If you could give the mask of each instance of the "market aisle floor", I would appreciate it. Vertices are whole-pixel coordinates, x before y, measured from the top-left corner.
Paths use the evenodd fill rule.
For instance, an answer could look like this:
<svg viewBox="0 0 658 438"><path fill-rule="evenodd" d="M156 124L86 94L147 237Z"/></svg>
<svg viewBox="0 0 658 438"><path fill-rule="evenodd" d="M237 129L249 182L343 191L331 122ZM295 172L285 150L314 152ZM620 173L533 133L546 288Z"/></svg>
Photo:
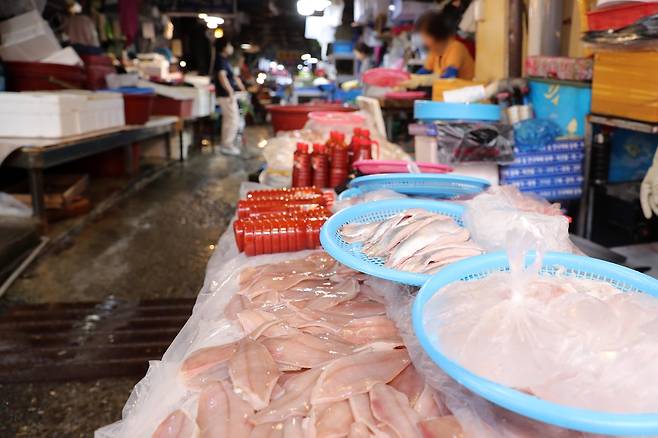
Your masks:
<svg viewBox="0 0 658 438"><path fill-rule="evenodd" d="M111 295L125 299L145 299L195 296L202 284L211 249L233 215L240 183L261 164L261 157L246 159L228 158L218 154L195 155L183 165L175 165L156 181L125 199L97 220L89 224L67 245L45 256L12 286L0 303L1 308L16 303L34 303L64 301L99 301ZM96 381L49 384L22 384L0 385L0 436L45 437L61 437L90 436L97 427L119 420L124 403L137 380L122 378ZM267 133L266 128L248 128L244 136L251 150Z"/></svg>

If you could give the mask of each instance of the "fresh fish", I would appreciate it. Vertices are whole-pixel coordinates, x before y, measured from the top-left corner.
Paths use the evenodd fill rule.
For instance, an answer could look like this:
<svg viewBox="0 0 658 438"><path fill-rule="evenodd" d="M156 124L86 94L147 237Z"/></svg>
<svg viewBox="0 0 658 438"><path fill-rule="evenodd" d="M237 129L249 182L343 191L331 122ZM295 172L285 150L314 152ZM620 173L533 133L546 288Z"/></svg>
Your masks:
<svg viewBox="0 0 658 438"><path fill-rule="evenodd" d="M354 422L349 403L345 400L335 402L321 405L317 405L313 407L313 414L315 433L317 438L341 438L345 437L349 434L351 425Z"/></svg>
<svg viewBox="0 0 658 438"><path fill-rule="evenodd" d="M283 438L305 438L305 430L303 426L303 417L292 417L287 419L284 423Z"/></svg>
<svg viewBox="0 0 658 438"><path fill-rule="evenodd" d="M153 433L152 438L197 438L199 435L199 430L197 425L186 413L181 410L176 410L163 420Z"/></svg>
<svg viewBox="0 0 658 438"><path fill-rule="evenodd" d="M425 387L425 381L411 363L397 376L389 383L392 387L406 395L411 406L413 406L419 398Z"/></svg>
<svg viewBox="0 0 658 438"><path fill-rule="evenodd" d="M421 436L417 424L420 418L417 412L412 409L406 396L389 385L382 383L375 384L370 392L371 409L375 418L395 431L398 437L403 438L417 438Z"/></svg>
<svg viewBox="0 0 658 438"><path fill-rule="evenodd" d="M393 322L383 315L355 319L347 323L339 330L338 334L343 338L350 342L357 344L366 344L378 340L388 340L399 339L397 328Z"/></svg>
<svg viewBox="0 0 658 438"><path fill-rule="evenodd" d="M284 423L264 423L258 425L254 427L249 436L249 438L283 438ZM219 436L216 438L220 438Z"/></svg>
<svg viewBox="0 0 658 438"><path fill-rule="evenodd" d="M450 415L440 417L421 420L418 424L422 438L464 438L464 434L462 430L461 426L454 416Z"/></svg>
<svg viewBox="0 0 658 438"><path fill-rule="evenodd" d="M307 415L311 407L310 400L311 392L323 369L319 367L305 371L295 376L283 384L284 394L280 397L272 402L265 408L261 410L251 418L252 422L257 425L262 423L277 422L283 421L289 418L299 416L303 417Z"/></svg>
<svg viewBox="0 0 658 438"><path fill-rule="evenodd" d="M381 222L373 222L371 223L350 223L342 226L340 232L342 239L347 243L363 242L369 240L375 231L379 226Z"/></svg>
<svg viewBox="0 0 658 438"><path fill-rule="evenodd" d="M199 396L197 418L201 438L230 437L248 437L253 427L248 419L253 413L251 407L234 393L227 381L212 383L206 386Z"/></svg>
<svg viewBox="0 0 658 438"><path fill-rule="evenodd" d="M424 212L426 213L413 216L394 227L385 234L382 237L377 243L370 246L363 252L372 256L385 256L395 247L425 226L433 222L444 221L451 223L452 219L446 216Z"/></svg>
<svg viewBox="0 0 658 438"><path fill-rule="evenodd" d="M275 361L280 364L291 365L303 368L312 368L323 364L339 357L349 355L352 351L351 345L321 338L304 333L299 333L291 336L267 338L261 342L268 350Z"/></svg>
<svg viewBox="0 0 658 438"><path fill-rule="evenodd" d="M436 396L435 392L429 385L425 384L423 390L415 402L411 404L414 410L418 413L420 418L440 417L449 413L444 406L439 406L436 401Z"/></svg>
<svg viewBox="0 0 658 438"><path fill-rule="evenodd" d="M238 349L229 361L229 374L236 393L250 404L256 410L265 408L270 402L271 395L280 373L276 363L265 346L259 342L246 338L240 342Z"/></svg>
<svg viewBox="0 0 658 438"><path fill-rule="evenodd" d="M327 310L330 313L350 316L354 318L363 318L372 316L383 315L387 312L384 305L378 302L370 300L362 300L352 299L354 300L347 301L334 306Z"/></svg>
<svg viewBox="0 0 658 438"><path fill-rule="evenodd" d="M349 398L349 402L355 422L358 422L366 425L371 431L378 431L380 426L379 422L373 416L370 405L370 399L368 393L362 393L360 394L356 394Z"/></svg>
<svg viewBox="0 0 658 438"><path fill-rule="evenodd" d="M235 343L230 343L223 345L203 348L195 351L186 357L183 362L179 371L179 374L185 385L193 388L197 388L210 381L217 381L224 380L228 375L228 368L227 363L237 350L239 344Z"/></svg>
<svg viewBox="0 0 658 438"><path fill-rule="evenodd" d="M252 303L246 296L239 294L235 294L226 306L224 313L225 317L230 320L234 320L237 319L237 315L238 313L251 307Z"/></svg>
<svg viewBox="0 0 658 438"><path fill-rule="evenodd" d="M406 349L395 349L397 350L360 353L337 359L326 365L312 392L311 401L313 405L348 399L354 395L368 392L376 383L388 383L404 369L410 362Z"/></svg>
<svg viewBox="0 0 658 438"><path fill-rule="evenodd" d="M419 230L412 236L403 242L395 249L386 262L387 267L399 267L403 262L422 250L429 247L436 248L456 243L465 242L469 237L468 231L456 225L449 227L444 226L445 221L436 221L428 224Z"/></svg>
<svg viewBox="0 0 658 438"><path fill-rule="evenodd" d="M354 422L351 426L349 431L348 438L370 438L370 434L368 428L365 424L358 422Z"/></svg>

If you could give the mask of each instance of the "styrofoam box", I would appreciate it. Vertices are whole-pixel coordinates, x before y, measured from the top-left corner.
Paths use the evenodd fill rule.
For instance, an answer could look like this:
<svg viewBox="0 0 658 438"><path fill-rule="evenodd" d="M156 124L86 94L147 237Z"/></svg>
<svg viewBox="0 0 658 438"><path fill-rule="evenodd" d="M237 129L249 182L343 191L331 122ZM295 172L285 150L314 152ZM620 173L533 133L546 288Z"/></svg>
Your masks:
<svg viewBox="0 0 658 438"><path fill-rule="evenodd" d="M49 56L62 49L60 45L48 23L44 20L36 10L0 22L0 34L2 38L2 45L0 45L0 57L6 61L38 61Z"/></svg>
<svg viewBox="0 0 658 438"><path fill-rule="evenodd" d="M125 125L122 95L117 93L67 92L23 92L19 93L11 92L0 93L0 137L31 137L56 138L82 134L93 131Z"/></svg>
<svg viewBox="0 0 658 438"><path fill-rule="evenodd" d="M204 117L214 112L214 96L211 95L212 86L207 86L181 87L160 85L149 81L140 80L138 85L141 87L153 88L158 95L178 100L194 99L192 114L193 117Z"/></svg>

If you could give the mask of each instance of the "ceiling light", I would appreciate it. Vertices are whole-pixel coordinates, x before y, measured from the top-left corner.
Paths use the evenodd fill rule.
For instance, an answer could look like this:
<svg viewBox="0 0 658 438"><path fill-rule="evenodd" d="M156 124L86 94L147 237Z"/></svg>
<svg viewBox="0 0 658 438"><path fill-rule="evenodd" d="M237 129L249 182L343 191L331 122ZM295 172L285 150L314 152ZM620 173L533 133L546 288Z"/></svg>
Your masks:
<svg viewBox="0 0 658 438"><path fill-rule="evenodd" d="M315 11L320 12L321 12L328 8L333 3L329 0L320 0L315 2Z"/></svg>
<svg viewBox="0 0 658 438"><path fill-rule="evenodd" d="M314 64L318 63L319 60L316 58L309 58L307 63Z"/></svg>
<svg viewBox="0 0 658 438"><path fill-rule="evenodd" d="M296 6L297 4L297 11L300 15L307 16L313 15L315 12L316 8L313 0L298 0Z"/></svg>
<svg viewBox="0 0 658 438"><path fill-rule="evenodd" d="M391 6L390 4L388 8L390 12L391 10L392 12L395 11L396 7L395 9L395 5L391 4Z"/></svg>
<svg viewBox="0 0 658 438"><path fill-rule="evenodd" d="M224 36L224 32L222 28L218 28L214 30L214 37L217 39L219 39L223 37Z"/></svg>
<svg viewBox="0 0 658 438"><path fill-rule="evenodd" d="M215 23L219 25L224 24L225 20L221 17L217 16L207 16L204 20L208 23Z"/></svg>
<svg viewBox="0 0 658 438"><path fill-rule="evenodd" d="M241 44L241 49L246 50L250 50L252 49L252 45L247 43Z"/></svg>
<svg viewBox="0 0 658 438"><path fill-rule="evenodd" d="M269 65L270 69L276 69L278 64L276 62L272 61Z"/></svg>
<svg viewBox="0 0 658 438"><path fill-rule="evenodd" d="M298 70L302 70L303 66L300 64L298 64L297 67Z"/></svg>
<svg viewBox="0 0 658 438"><path fill-rule="evenodd" d="M311 55L307 53L305 55L304 53L301 57L302 60L307 60L311 58Z"/></svg>
<svg viewBox="0 0 658 438"><path fill-rule="evenodd" d="M200 13L199 15L198 13L198 18L204 20L209 16L205 13Z"/></svg>
<svg viewBox="0 0 658 438"><path fill-rule="evenodd" d="M185 68L187 64L186 65L186 61L182 60L179 63L180 67Z"/></svg>
<svg viewBox="0 0 658 438"><path fill-rule="evenodd" d="M216 29L218 28L218 24L214 22L207 22L206 24L208 29Z"/></svg>
<svg viewBox="0 0 658 438"><path fill-rule="evenodd" d="M264 84L265 80L265 78L260 77L259 76L256 80L257 83L261 85Z"/></svg>
<svg viewBox="0 0 658 438"><path fill-rule="evenodd" d="M282 71L285 69L284 65L280 64L277 66L277 70Z"/></svg>

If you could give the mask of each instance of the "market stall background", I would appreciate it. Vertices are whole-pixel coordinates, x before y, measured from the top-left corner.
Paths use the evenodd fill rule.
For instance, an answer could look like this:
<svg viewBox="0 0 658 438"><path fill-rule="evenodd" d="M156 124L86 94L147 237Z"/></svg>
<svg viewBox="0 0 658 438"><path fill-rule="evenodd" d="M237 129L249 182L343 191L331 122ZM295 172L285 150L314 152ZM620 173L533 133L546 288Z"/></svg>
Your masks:
<svg viewBox="0 0 658 438"><path fill-rule="evenodd" d="M0 436L85 436L120 419L122 406L151 361L176 348L175 336L192 331L208 294L217 293L218 272L231 265L238 272L269 254L291 251L278 258L301 260L301 251L320 247L322 225L360 204L427 202L400 199L417 196L463 201L490 185L512 187L555 203L557 240L545 239L550 249L592 255L657 276L656 254L658 170L652 160L657 144L655 23L658 3L651 1L608 5L609 1L451 1L183 0L102 1L32 0L0 4L0 228L0 404ZM459 13L458 38L475 57L475 81L417 75L427 53L412 30L415 19L435 6ZM237 52L229 60L250 93L237 93L240 113L235 142L242 156L227 156L221 133L227 117L216 103L215 61L228 40ZM504 236L524 226L524 214L511 219L495 208L488 215L468 217L470 234L477 242L458 257L505 248ZM388 296L385 303L409 351L416 349L408 314L392 312L411 305ZM153 429L173 405L154 416L124 414L124 422L98 433L127 436L126 423ZM480 187L472 192L444 191L449 178ZM512 416L514 427L543 431L545 426ZM476 219L496 218L494 227ZM496 420L508 415L494 410Z"/></svg>

